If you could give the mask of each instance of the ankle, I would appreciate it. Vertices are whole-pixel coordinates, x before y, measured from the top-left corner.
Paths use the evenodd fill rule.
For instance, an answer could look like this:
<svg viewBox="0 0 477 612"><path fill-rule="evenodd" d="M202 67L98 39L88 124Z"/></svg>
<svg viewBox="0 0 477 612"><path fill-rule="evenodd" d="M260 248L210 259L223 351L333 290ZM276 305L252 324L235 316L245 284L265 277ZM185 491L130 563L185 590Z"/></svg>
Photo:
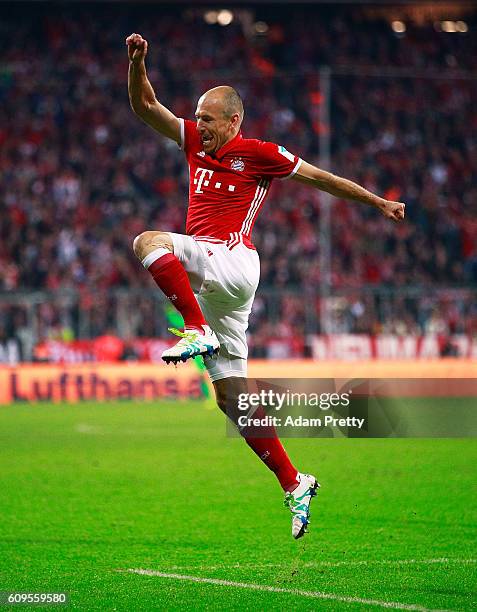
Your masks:
<svg viewBox="0 0 477 612"><path fill-rule="evenodd" d="M283 488L285 492L291 493L296 489L297 489L300 483L298 476L298 472L293 481L289 482L289 483L284 485Z"/></svg>

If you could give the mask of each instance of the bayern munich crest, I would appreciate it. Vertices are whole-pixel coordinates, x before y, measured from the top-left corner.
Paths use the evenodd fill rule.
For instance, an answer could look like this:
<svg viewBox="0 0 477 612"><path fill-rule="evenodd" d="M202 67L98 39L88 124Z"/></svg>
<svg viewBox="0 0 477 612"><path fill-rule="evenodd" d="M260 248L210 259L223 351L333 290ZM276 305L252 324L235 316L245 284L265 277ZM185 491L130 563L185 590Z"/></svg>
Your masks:
<svg viewBox="0 0 477 612"><path fill-rule="evenodd" d="M243 171L245 167L245 165L241 158L234 158L231 162L231 169L238 171Z"/></svg>

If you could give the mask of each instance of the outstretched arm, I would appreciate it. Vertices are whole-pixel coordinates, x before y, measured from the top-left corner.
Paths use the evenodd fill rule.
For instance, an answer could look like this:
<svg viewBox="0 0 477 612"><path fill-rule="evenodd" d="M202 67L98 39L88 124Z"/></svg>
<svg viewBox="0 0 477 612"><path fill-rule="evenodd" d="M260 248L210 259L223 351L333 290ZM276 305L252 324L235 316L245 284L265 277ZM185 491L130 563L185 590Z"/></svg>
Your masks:
<svg viewBox="0 0 477 612"><path fill-rule="evenodd" d="M372 206L380 210L386 217L395 221L401 221L404 217L405 203L389 201L374 194L357 184L349 180L331 174L303 161L295 175L292 178L297 181L312 186L329 193L337 197L347 199L358 201Z"/></svg>
<svg viewBox="0 0 477 612"><path fill-rule="evenodd" d="M134 33L126 38L126 44L128 48L129 65L128 78L128 90L130 102L132 109L144 122L163 135L174 140L181 145L180 126L179 119L168 109L158 102L153 89L147 77L145 62L148 46L147 41L139 34Z"/></svg>

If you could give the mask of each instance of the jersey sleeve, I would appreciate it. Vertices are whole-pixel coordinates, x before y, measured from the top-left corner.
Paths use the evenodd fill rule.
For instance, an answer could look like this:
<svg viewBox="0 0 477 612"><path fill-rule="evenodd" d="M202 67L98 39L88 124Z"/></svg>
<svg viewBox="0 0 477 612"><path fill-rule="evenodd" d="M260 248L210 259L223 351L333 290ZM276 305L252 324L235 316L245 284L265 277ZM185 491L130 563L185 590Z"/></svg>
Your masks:
<svg viewBox="0 0 477 612"><path fill-rule="evenodd" d="M283 179L290 178L296 173L302 163L301 159L288 151L284 147L271 142L262 141L258 141L257 148L257 162L263 176L274 178L279 178Z"/></svg>
<svg viewBox="0 0 477 612"><path fill-rule="evenodd" d="M181 140L179 146L185 153L187 156L191 151L195 152L201 149L202 147L200 142L200 138L196 129L196 125L194 121L189 120L180 118L179 120L180 124L180 136Z"/></svg>

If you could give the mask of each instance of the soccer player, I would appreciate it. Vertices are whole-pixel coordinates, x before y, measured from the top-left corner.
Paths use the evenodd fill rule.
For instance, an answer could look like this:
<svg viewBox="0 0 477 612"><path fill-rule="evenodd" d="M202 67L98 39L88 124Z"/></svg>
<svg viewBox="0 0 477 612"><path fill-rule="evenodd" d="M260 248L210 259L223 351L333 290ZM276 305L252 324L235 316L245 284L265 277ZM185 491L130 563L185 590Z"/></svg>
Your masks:
<svg viewBox="0 0 477 612"><path fill-rule="evenodd" d="M183 361L201 354L215 389L218 406L236 422L236 400L238 393L247 391L247 354L246 331L260 272L259 257L251 239L253 227L274 178L291 179L340 197L358 201L375 207L391 220L398 221L404 218L404 204L383 199L352 182L319 169L273 143L243 137L241 131L244 112L241 98L231 86L218 86L206 92L198 100L195 122L177 117L159 102L148 79L145 65L148 43L140 34L132 33L126 40L129 60L128 89L132 110L147 124L164 136L175 141L184 152L189 166L189 205L186 224L186 236L162 230L145 231L134 239L134 253L184 319L184 331L172 330L181 337L175 346L164 351L162 358L167 362ZM272 427L257 429L248 427L240 430L248 445L277 477L285 493L285 503L292 512L292 534L295 539L305 534L309 520L310 502L319 486L314 476L301 473L294 467ZM259 409L254 416L265 414Z"/></svg>

